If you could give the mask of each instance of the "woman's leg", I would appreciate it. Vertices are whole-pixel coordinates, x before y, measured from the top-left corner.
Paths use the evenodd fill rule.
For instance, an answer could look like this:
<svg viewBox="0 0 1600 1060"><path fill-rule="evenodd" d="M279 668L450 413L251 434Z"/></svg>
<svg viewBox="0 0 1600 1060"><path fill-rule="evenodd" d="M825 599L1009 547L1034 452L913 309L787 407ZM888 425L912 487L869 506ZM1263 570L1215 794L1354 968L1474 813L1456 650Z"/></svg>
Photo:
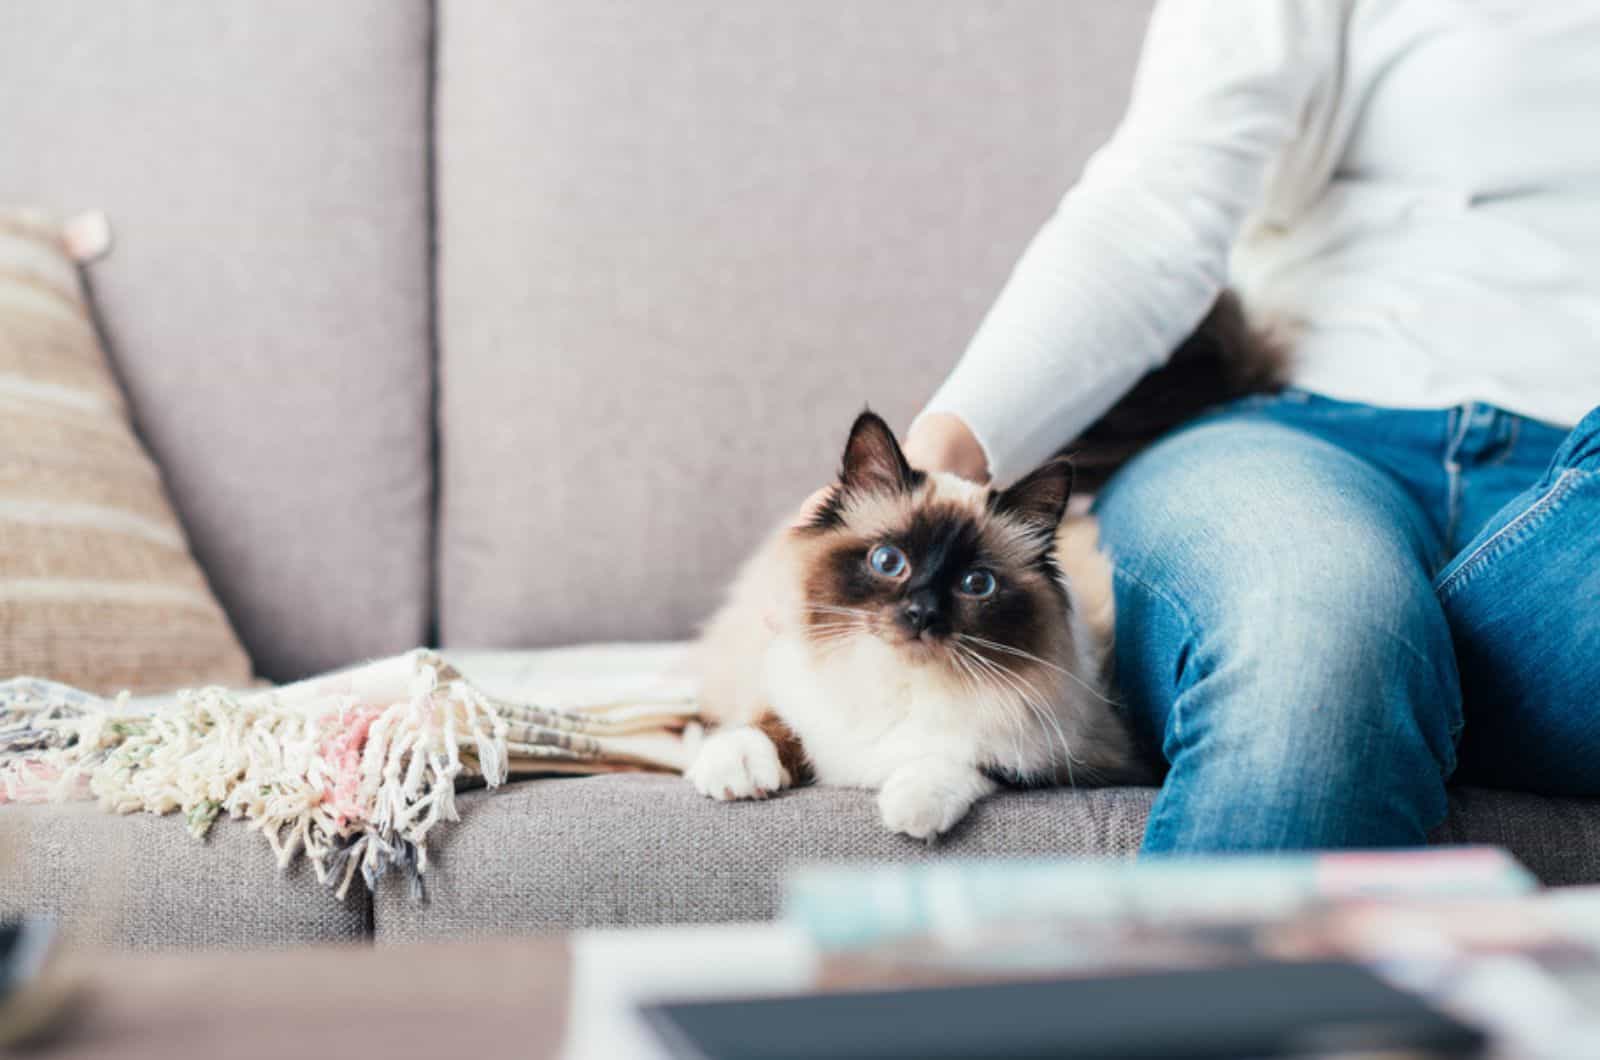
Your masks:
<svg viewBox="0 0 1600 1060"><path fill-rule="evenodd" d="M1462 746L1463 777L1469 781L1554 794L1600 795L1600 409L1594 410L1570 434L1541 481L1500 511L1438 578L1438 594L1454 634L1469 722Z"/></svg>
<svg viewBox="0 0 1600 1060"><path fill-rule="evenodd" d="M1460 697L1450 636L1430 578L1429 557L1437 554L1436 530L1397 484L1368 463L1330 442L1245 412L1204 421L1163 441L1137 459L1109 485L1097 504L1102 539L1115 567L1118 675L1122 694L1146 737L1158 744L1172 768L1146 827L1145 852L1374 846L1419 844L1446 813L1445 781L1454 766L1453 740L1460 726Z"/></svg>

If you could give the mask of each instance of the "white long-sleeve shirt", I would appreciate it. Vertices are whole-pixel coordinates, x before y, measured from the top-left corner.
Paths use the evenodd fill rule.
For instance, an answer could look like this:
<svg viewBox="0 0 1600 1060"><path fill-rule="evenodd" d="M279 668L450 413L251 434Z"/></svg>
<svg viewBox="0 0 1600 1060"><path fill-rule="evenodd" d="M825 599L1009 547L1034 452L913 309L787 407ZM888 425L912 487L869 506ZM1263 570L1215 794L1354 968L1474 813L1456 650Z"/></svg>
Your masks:
<svg viewBox="0 0 1600 1060"><path fill-rule="evenodd" d="M1151 19L1128 113L1026 251L959 364L923 411L955 413L977 436L997 482L1013 480L1066 444L1164 359L1201 319L1224 284L1238 289L1253 317L1291 325L1293 383L1333 397L1391 407L1442 407L1478 400L1557 424L1571 424L1600 402L1600 0L1161 0Z"/></svg>

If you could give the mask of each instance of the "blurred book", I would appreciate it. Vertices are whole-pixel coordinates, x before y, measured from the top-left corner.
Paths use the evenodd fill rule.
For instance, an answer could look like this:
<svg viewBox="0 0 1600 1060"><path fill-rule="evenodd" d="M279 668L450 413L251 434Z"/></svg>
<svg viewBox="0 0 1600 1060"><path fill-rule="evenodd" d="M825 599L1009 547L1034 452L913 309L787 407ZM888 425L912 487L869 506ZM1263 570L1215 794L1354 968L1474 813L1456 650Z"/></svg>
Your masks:
<svg viewBox="0 0 1600 1060"><path fill-rule="evenodd" d="M789 883L785 914L812 937L823 955L823 986L833 990L879 989L889 985L933 986L1066 976L1105 977L1157 970L1227 968L1267 961L1354 961L1492 1034L1508 1055L1547 1057L1600 1056L1600 887L1539 890L1537 881L1508 854L1488 847L1415 852L1171 860L947 863L802 870Z"/></svg>

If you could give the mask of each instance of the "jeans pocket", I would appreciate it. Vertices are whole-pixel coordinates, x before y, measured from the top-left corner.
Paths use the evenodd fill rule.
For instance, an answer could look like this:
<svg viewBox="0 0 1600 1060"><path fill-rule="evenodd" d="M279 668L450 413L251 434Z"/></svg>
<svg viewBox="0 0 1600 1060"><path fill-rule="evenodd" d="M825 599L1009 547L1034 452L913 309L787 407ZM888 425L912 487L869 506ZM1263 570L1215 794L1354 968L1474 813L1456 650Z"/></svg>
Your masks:
<svg viewBox="0 0 1600 1060"><path fill-rule="evenodd" d="M1486 529L1478 540L1468 546L1440 572L1435 581L1435 591L1441 601L1447 601L1498 558L1528 538L1542 524L1558 512L1575 489L1584 482L1595 478L1595 473L1577 468L1568 468L1516 515L1497 529Z"/></svg>

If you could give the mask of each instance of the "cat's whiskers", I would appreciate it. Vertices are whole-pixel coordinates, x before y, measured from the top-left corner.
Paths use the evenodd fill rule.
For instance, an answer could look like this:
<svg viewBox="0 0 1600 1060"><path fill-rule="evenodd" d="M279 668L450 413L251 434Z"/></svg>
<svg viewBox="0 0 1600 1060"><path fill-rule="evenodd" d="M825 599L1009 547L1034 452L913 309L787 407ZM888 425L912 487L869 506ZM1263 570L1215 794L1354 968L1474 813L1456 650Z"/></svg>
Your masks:
<svg viewBox="0 0 1600 1060"><path fill-rule="evenodd" d="M1020 780L1028 774L1022 743L1027 742L1031 731L1028 725L1025 705L1015 702L1015 697L991 677L983 682L986 690L999 696L996 701L1003 709L1004 717L1011 730L1014 762L1013 773ZM972 649L958 643L953 643L957 652L968 657L967 667L975 672L979 669L977 665L983 661ZM1052 746L1050 757L1053 764L1054 754Z"/></svg>
<svg viewBox="0 0 1600 1060"><path fill-rule="evenodd" d="M810 644L821 647L832 647L852 640L864 631L860 623L850 623L824 624L809 625L806 630L806 639Z"/></svg>
<svg viewBox="0 0 1600 1060"><path fill-rule="evenodd" d="M998 642L970 634L961 633L954 636L983 647L1022 658L1059 673L1078 684L1105 705L1119 709L1125 709L1125 705L1106 696L1092 685L1070 669L1060 666L1032 653Z"/></svg>
<svg viewBox="0 0 1600 1060"><path fill-rule="evenodd" d="M968 657L973 654L971 649L952 641L952 650L949 657L958 669L964 684L974 695L985 694L997 691L991 682L985 679ZM1012 731L1012 739L1015 763L1014 771L1019 778L1024 774L1021 740L1024 734L1023 720L1016 710L1004 709L1004 716ZM1010 708L1005 697L998 701L1003 708Z"/></svg>
<svg viewBox="0 0 1600 1060"><path fill-rule="evenodd" d="M803 605L807 610L821 614L837 615L864 619L874 617L873 612L864 609L817 603L809 601Z"/></svg>
<svg viewBox="0 0 1600 1060"><path fill-rule="evenodd" d="M831 632L840 630L857 631L865 631L869 628L865 622L858 619L844 620L836 618L827 618L829 619L807 621L804 628L809 631Z"/></svg>
<svg viewBox="0 0 1600 1060"><path fill-rule="evenodd" d="M1020 778L1026 775L1021 743L1037 728L1044 728L1039 724L1038 712L1028 700L1027 694L1022 691L1002 672L970 648L953 641L952 646L965 657L968 666L984 675L983 683L986 690L1000 694L997 703L1005 710L1005 716L1013 731L1013 746L1016 763L1015 773ZM1052 767L1056 760L1054 745L1046 743ZM1031 727L1027 724L1030 714L1035 724Z"/></svg>
<svg viewBox="0 0 1600 1060"><path fill-rule="evenodd" d="M1032 715L1041 728L1052 730L1061 747L1069 785L1076 786L1073 771L1074 757L1068 740L1048 701L1032 682L994 660L969 649L972 658L1010 688L1019 701ZM1051 761L1055 765L1055 756L1052 748Z"/></svg>
<svg viewBox="0 0 1600 1060"><path fill-rule="evenodd" d="M970 664L958 652L951 655L951 660L957 669L958 675L969 692L974 695L981 694L985 689L985 684Z"/></svg>

